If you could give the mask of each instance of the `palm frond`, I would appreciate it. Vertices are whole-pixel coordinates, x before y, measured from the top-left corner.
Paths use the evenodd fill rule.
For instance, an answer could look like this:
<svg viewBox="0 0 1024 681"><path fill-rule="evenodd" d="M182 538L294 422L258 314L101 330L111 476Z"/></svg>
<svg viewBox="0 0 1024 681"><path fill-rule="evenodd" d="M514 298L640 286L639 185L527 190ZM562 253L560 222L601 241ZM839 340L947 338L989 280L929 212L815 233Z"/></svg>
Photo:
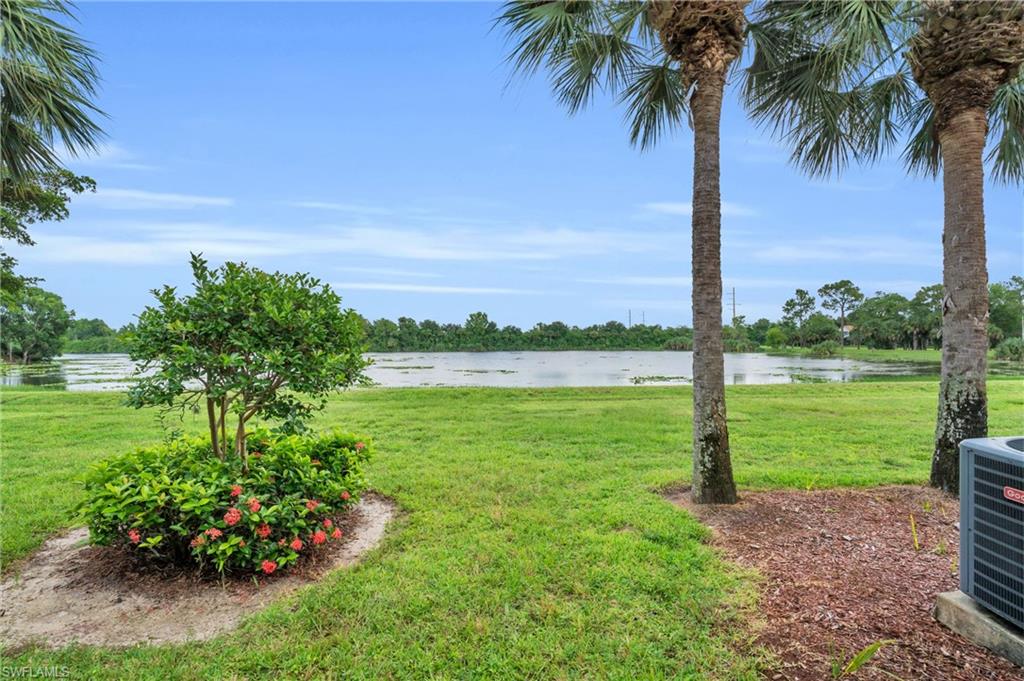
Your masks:
<svg viewBox="0 0 1024 681"><path fill-rule="evenodd" d="M552 56L564 52L580 33L590 30L594 25L595 14L599 9L597 3L580 0L513 0L504 4L494 23L505 26L514 45L507 58L517 72L531 75L541 68Z"/></svg>
<svg viewBox="0 0 1024 681"><path fill-rule="evenodd" d="M0 0L3 21L0 25L0 42L2 49L0 60L0 85L2 89L0 132L4 140L2 157L3 173L10 178L27 177L54 167L58 162L53 147L58 138L72 154L95 149L103 134L93 117L103 115L93 102L98 79L95 67L96 54L74 32L58 23L55 17L71 17L69 4L54 0Z"/></svg>
<svg viewBox="0 0 1024 681"><path fill-rule="evenodd" d="M598 33L587 31L581 33L563 49L551 56L551 86L561 103L573 114L590 103L596 90L604 88L613 92L619 89L641 56L640 49L622 36L615 33Z"/></svg>
<svg viewBox="0 0 1024 681"><path fill-rule="evenodd" d="M1024 183L1024 70L1017 77L997 90L988 114L990 124L989 139L994 140L985 160L990 164L992 175L996 180L1007 183Z"/></svg>
<svg viewBox="0 0 1024 681"><path fill-rule="evenodd" d="M690 84L686 83L682 71L667 60L659 64L642 64L635 67L621 95L621 101L627 106L626 119L629 125L631 143L645 150L655 145L666 131L680 124L686 115Z"/></svg>
<svg viewBox="0 0 1024 681"><path fill-rule="evenodd" d="M894 1L834 0L830 2L771 0L760 6L747 33L755 52L747 71L742 95L754 120L791 145L793 162L811 175L820 176L841 172L851 161L876 160L893 146L899 137L898 121L905 117L915 86L898 52L910 37L905 28L906 3Z"/></svg>
<svg viewBox="0 0 1024 681"><path fill-rule="evenodd" d="M933 178L938 176L942 166L941 149L935 129L935 110L930 100L922 94L909 107L903 123L910 131L910 136L902 156L909 173Z"/></svg>

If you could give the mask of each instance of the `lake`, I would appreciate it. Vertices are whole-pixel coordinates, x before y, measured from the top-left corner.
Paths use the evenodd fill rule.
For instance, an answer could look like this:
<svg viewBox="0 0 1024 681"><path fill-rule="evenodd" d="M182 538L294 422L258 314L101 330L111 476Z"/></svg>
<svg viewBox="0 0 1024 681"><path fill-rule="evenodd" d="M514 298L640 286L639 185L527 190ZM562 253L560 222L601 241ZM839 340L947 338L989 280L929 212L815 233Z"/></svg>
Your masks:
<svg viewBox="0 0 1024 681"><path fill-rule="evenodd" d="M590 351L534 352L434 353L404 353L370 354L375 363L366 371L371 379L383 387L465 386L518 387L580 387L689 384L692 380L692 352ZM875 363L844 359L820 359L774 356L761 353L730 353L725 355L725 381L730 384L764 384L829 381L850 381L873 377L938 374L938 364L904 363ZM2 385L35 385L77 391L124 390L135 367L126 354L75 354L63 356L48 364L8 367L0 379Z"/></svg>

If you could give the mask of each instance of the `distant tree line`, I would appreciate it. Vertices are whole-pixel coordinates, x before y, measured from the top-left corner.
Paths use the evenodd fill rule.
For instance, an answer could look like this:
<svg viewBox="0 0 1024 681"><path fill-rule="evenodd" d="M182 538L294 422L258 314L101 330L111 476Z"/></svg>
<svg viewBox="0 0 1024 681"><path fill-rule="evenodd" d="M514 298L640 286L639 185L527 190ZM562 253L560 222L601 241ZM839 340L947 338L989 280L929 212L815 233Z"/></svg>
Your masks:
<svg viewBox="0 0 1024 681"><path fill-rule="evenodd" d="M722 329L725 349L730 352L752 352L764 348L839 346L847 344L876 349L924 349L941 347L942 305L942 285L924 286L910 298L896 293L878 292L868 297L848 279L823 285L815 295L801 288L783 306L783 316L775 322L764 317L750 324L740 315ZM692 328L641 324L629 326L616 321L582 327L568 325L560 321L540 323L527 330L514 326L499 327L485 312L473 312L462 325L401 317L396 321L381 319L366 323L368 345L372 352L406 352L518 350L692 350L693 336ZM1015 275L1007 282L990 284L990 346L995 347L1008 339L1021 339L1024 310L1024 278Z"/></svg>
<svg viewBox="0 0 1024 681"><path fill-rule="evenodd" d="M514 325L500 327L483 312L474 312L461 324L447 323L443 324L428 319L420 322L408 317L400 317L397 322L385 318L366 323L367 335L370 351L377 352L507 351L544 350L687 350L692 348L692 330L688 327L663 327L659 325L626 325L616 321L584 327L571 326L559 321L537 324L526 331Z"/></svg>
<svg viewBox="0 0 1024 681"><path fill-rule="evenodd" d="M924 349L941 347L943 290L938 284L920 288L910 299L898 293L879 292L867 297L847 279L820 287L817 298L804 289L797 289L793 297L784 303L782 319L774 323L762 318L748 327L742 317L735 320L731 329L726 329L726 345L732 349L762 346L779 347L792 345L806 347L828 342L843 343L878 349ZM1024 278L1014 275L1007 282L989 284L989 318L988 334L990 347L996 347L1007 340L1021 339L1024 322ZM818 310L819 300L821 308L835 314L830 316Z"/></svg>
<svg viewBox="0 0 1024 681"><path fill-rule="evenodd" d="M815 294L800 288L784 303L781 317L774 321L763 317L750 324L740 315L722 328L726 352L752 352L767 348L803 347L822 355L836 354L844 344L879 349L924 349L941 347L942 285L925 286L909 298L896 293L879 292L867 297L851 281L843 280L822 286ZM409 318L362 320L370 352L413 352L575 350L692 350L694 333L688 326L628 325L615 321L581 327L558 321L537 324L525 330L515 326L499 326L483 312L474 312L461 324ZM75 319L58 295L28 284L15 292L0 292L0 344L5 361L24 362L45 360L62 353L118 353L127 351L127 336L134 329L130 324L116 330L100 319ZM1024 313L1024 276L989 285L990 311L989 346L1004 348L1001 354L1014 359L1023 351L1022 324Z"/></svg>
<svg viewBox="0 0 1024 681"><path fill-rule="evenodd" d="M123 353L128 351L128 345L126 337L133 327L129 324L115 331L102 320L97 318L90 319L77 319L72 321L63 339L63 353Z"/></svg>

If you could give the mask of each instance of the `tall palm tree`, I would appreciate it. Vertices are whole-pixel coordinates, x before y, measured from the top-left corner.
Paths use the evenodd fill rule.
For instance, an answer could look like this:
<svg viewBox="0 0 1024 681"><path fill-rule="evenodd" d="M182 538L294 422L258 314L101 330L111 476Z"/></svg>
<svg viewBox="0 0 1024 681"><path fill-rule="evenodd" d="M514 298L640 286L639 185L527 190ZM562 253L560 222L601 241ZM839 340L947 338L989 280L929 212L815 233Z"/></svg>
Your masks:
<svg viewBox="0 0 1024 681"><path fill-rule="evenodd" d="M72 153L93 150L102 134L93 117L102 113L92 102L98 79L95 67L96 54L73 31L60 23L59 19L74 19L70 4L59 0L0 0L0 84L2 88L0 130L2 141L2 171L6 191L15 191L20 184L59 166L59 160L53 146L58 140Z"/></svg>
<svg viewBox="0 0 1024 681"><path fill-rule="evenodd" d="M770 126L791 146L794 161L813 176L841 171L849 162L874 162L899 143L905 143L903 158L910 171L944 178L942 366L931 484L953 493L959 486L958 444L962 439L987 435L986 365L988 310L983 188L986 161L993 179L1019 183L1024 177L1024 2L925 0L916 2L840 0L830 2L770 0L759 7L750 33L755 49L744 89L752 116Z"/></svg>
<svg viewBox="0 0 1024 681"><path fill-rule="evenodd" d="M732 0L620 2L522 0L506 3L498 21L506 27L512 40L510 59L518 70L531 73L546 66L555 95L572 113L589 103L597 89L605 89L625 104L632 142L643 149L653 146L664 131L680 124L689 113L694 135L692 237L692 302L694 325L693 457L693 499L699 503L734 503L737 497L731 466L725 401L722 327L721 218L719 144L721 110L727 75L743 46L746 0Z"/></svg>

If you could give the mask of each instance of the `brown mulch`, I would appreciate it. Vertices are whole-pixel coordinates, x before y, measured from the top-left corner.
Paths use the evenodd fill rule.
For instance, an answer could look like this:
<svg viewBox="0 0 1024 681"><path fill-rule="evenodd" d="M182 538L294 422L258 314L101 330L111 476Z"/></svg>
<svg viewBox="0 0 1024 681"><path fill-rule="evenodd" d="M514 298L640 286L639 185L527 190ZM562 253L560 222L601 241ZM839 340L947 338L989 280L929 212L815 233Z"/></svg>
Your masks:
<svg viewBox="0 0 1024 681"><path fill-rule="evenodd" d="M694 506L687 490L673 490L666 496L714 530L714 542L735 562L755 569L765 577L759 607L765 622L756 642L772 651L779 663L767 678L816 681L831 678L833 662L840 659L845 663L858 651L876 641L893 638L897 643L883 647L856 675L857 679L1001 680L1024 680L1024 670L955 634L933 619L931 611L937 594L958 589L959 506L956 499L932 489L909 486L854 490L747 492L736 506ZM910 523L913 514L920 548L915 550Z"/></svg>

